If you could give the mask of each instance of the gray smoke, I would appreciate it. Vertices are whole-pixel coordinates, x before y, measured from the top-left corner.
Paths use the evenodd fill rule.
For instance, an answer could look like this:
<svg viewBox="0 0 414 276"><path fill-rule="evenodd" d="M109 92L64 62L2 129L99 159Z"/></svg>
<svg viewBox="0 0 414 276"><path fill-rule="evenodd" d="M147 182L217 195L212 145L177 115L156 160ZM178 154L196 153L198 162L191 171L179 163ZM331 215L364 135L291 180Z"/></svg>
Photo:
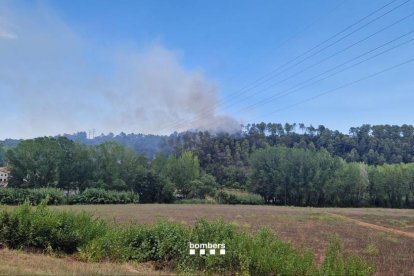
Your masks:
<svg viewBox="0 0 414 276"><path fill-rule="evenodd" d="M113 117L109 122L114 128L120 124L127 124L136 128L140 128L152 133L159 131L183 130L193 128L205 129L217 131L222 130L233 131L239 127L239 123L230 117L217 115L215 111L218 101L218 86L213 82L206 80L201 71L187 71L180 64L178 54L159 45L159 44L148 46L143 52L125 53L118 58L114 78L106 91L105 96L111 104Z"/></svg>
<svg viewBox="0 0 414 276"><path fill-rule="evenodd" d="M165 133L190 129L206 129L216 131L236 131L241 123L229 116L217 114L216 108L219 96L218 84L206 78L201 70L187 69L182 66L179 53L163 47L161 43L151 43L144 47L136 47L125 44L102 46L80 36L50 9L41 5L29 11L12 8L3 1L0 5L0 83L0 102L9 104L0 112L8 114L4 124L6 131L1 133L1 138L10 137L30 137L74 132L94 128L101 132L121 132Z"/></svg>

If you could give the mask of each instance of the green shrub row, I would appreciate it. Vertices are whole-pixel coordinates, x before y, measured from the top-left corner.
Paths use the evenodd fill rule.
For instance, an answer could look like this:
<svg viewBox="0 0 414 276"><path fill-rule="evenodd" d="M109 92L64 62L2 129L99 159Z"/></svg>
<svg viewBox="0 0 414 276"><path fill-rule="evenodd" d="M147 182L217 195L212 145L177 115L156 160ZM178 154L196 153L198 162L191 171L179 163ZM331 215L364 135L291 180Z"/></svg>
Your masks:
<svg viewBox="0 0 414 276"><path fill-rule="evenodd" d="M217 204L216 200L212 198L205 199L194 198L190 199L182 199L174 201L175 204Z"/></svg>
<svg viewBox="0 0 414 276"><path fill-rule="evenodd" d="M8 247L14 249L39 249L51 251L59 251L67 253L74 253L81 247L86 245L96 237L104 235L107 230L107 225L103 222L99 220L93 220L87 213L79 213L56 211L47 208L44 200L43 202L35 208L31 207L28 202L15 208L11 212L3 210L0 215L0 241Z"/></svg>
<svg viewBox="0 0 414 276"><path fill-rule="evenodd" d="M63 190L52 188L23 189L17 188L4 188L0 190L0 204L15 205L21 204L27 200L31 203L35 205L39 204L43 200L48 199L48 204L52 204L57 205L65 203L65 198Z"/></svg>
<svg viewBox="0 0 414 276"><path fill-rule="evenodd" d="M70 254L75 253L83 260L92 262L105 261L136 261L140 262L153 261L160 267L173 269L180 273L236 274L243 275L371 275L374 271L371 267L356 257L344 258L338 241L334 240L331 244L324 262L321 267L316 266L312 252L308 251L300 251L294 248L290 244L279 239L269 230L264 229L254 235L237 231L235 227L222 221L210 223L200 219L193 227L187 227L182 224L164 221L160 221L153 225L145 225L135 224L127 226L112 226L105 223L101 220L95 220L85 213L75 213L48 209L44 203L35 208L27 203L10 211L3 211L0 215L0 242L11 248L43 250L47 252L61 251ZM226 255L189 255L189 243L225 243Z"/></svg>
<svg viewBox="0 0 414 276"><path fill-rule="evenodd" d="M91 188L86 190L79 194L70 195L67 200L67 204L121 204L134 203L138 203L139 199L138 200L138 195L131 192L109 191L108 190Z"/></svg>
<svg viewBox="0 0 414 276"><path fill-rule="evenodd" d="M48 204L54 205L67 204L115 204L138 203L138 195L131 192L110 191L102 189L87 189L83 192L79 194L73 194L65 197L63 190L52 188L23 189L15 188L6 188L4 189L0 189L0 204L13 205L21 204L27 200L33 205L37 205L43 200L47 199Z"/></svg>
<svg viewBox="0 0 414 276"><path fill-rule="evenodd" d="M215 199L218 203L225 204L237 204L256 205L265 204L264 199L260 195L252 193L245 192L238 190L227 189L223 189L216 192Z"/></svg>

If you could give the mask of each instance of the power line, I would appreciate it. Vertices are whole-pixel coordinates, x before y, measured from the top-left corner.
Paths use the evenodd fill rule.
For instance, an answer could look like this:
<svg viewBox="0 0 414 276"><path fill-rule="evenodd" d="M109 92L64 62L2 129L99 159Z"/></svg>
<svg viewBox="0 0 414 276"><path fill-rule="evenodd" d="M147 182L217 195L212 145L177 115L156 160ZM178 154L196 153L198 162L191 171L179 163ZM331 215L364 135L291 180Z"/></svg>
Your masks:
<svg viewBox="0 0 414 276"><path fill-rule="evenodd" d="M268 90L268 89L273 87L278 84L280 84L294 77L299 75L304 72L316 66L321 64L326 61L344 52L376 35L392 27L413 16L414 16L414 12L392 23L364 38L348 46L347 46L341 50L334 53L313 64L308 66L301 70L293 74L292 74L285 78L262 89L257 92L249 97L243 99L243 100L239 101L239 103L244 101L252 97L253 96L257 97L256 96L261 93Z"/></svg>
<svg viewBox="0 0 414 276"><path fill-rule="evenodd" d="M319 47L333 39L343 33L362 22L366 19L373 15L392 4L399 0L393 0L372 12L366 16L362 18L338 32L333 35L327 39L321 42L310 49L299 55L287 62L270 71L270 72L259 78L254 81L250 85L246 86L240 90L244 90L253 88L257 87L257 84L261 84L268 79L268 77L272 75L281 69L292 63L298 59L306 55ZM406 0L406 1L394 8L389 12L391 12L403 5L409 2L411 0ZM253 87L249 87L252 86L253 84Z"/></svg>
<svg viewBox="0 0 414 276"><path fill-rule="evenodd" d="M411 58L411 59L387 68L372 74L356 80L326 91L313 96L306 99L287 106L283 108L277 109L274 111L268 114L268 115L285 110L289 109L293 107L310 101L323 96L354 85L357 83L370 79L387 72L395 69L404 65L414 62L414 58Z"/></svg>
<svg viewBox="0 0 414 276"><path fill-rule="evenodd" d="M276 50L280 48L297 36L310 28L318 23L324 18L328 16L334 12L339 8L346 2L349 0L344 0L339 3L339 4L335 6L330 10L326 13L314 20L314 21L303 28L282 41L274 50ZM226 99L231 97L234 95L227 95L221 100L219 100L219 104L222 102L226 101ZM240 73L236 75L240 78ZM260 59L264 58L266 56L262 56ZM234 79L234 75L233 77L230 77L230 79Z"/></svg>
<svg viewBox="0 0 414 276"><path fill-rule="evenodd" d="M354 23L343 29L327 39L318 44L302 54L296 57L290 61L280 66L263 77L257 80L261 80L260 84L266 83L273 78L287 70L291 69L293 67L291 66L278 74L271 77L266 77L272 74L281 68L282 68L316 49L327 42L331 41L331 40L357 25L362 22L366 19L399 0L393 0L358 20ZM407 0L397 6L366 23L364 25L340 38L339 39L313 54L311 55L314 56L323 51L349 36L362 29L385 16L390 13L412 0ZM172 124L167 125L160 129L164 129L167 127L175 127L180 125L184 122L188 123L196 120L183 120L181 119ZM214 111L216 107L206 109L204 115ZM200 119L203 114L203 110L196 115L196 119ZM298 62L292 66L296 66L308 59L309 58L305 58ZM249 89L255 88L259 85L257 84ZM247 89L244 93L248 91Z"/></svg>
<svg viewBox="0 0 414 276"><path fill-rule="evenodd" d="M414 33L414 29L375 48L370 50L336 66L325 71L298 84L291 88L283 91L268 98L262 100L241 110L245 112L259 104L268 104L273 101L280 98L294 93L298 91L320 82L338 74L348 70L377 57L384 54L396 49L409 43L414 41L414 38L412 38L394 46L376 54L370 57L356 63L346 67L327 76L312 82L309 82L319 77L337 69L345 65L362 57L388 45L401 39L409 35Z"/></svg>
<svg viewBox="0 0 414 276"><path fill-rule="evenodd" d="M271 71L271 72L253 82L251 85L244 88L241 88L245 91L238 91L244 93L248 91L247 88L251 89L256 87L261 84L267 82L276 76L269 77L280 69L285 67L300 58L311 52L327 42L331 41L331 40L355 26L362 22L366 19L392 4L398 0L393 0L360 19L354 23L337 33L313 47L307 51L288 62ZM341 41L347 37L385 16L393 11L409 2L411 0L407 0L397 6L366 23L362 26L340 38L334 42L326 46L310 56L305 58L286 69L279 72L279 74L283 73L288 70L310 58ZM178 122L178 119L175 124L169 125L172 127L183 124ZM209 112L213 111L215 109L211 109ZM200 116L204 113L199 113ZM164 127L160 129L165 129Z"/></svg>
<svg viewBox="0 0 414 276"><path fill-rule="evenodd" d="M252 104L242 110L247 110L259 104L267 104L274 100L293 93L297 91L336 75L354 67L370 60L384 54L396 49L409 43L413 41L414 38L410 39L390 48L370 57L350 66L346 67L342 70L336 72L323 78L309 84L305 86L301 87L300 86L310 81L315 79L320 76L335 70L341 67L346 64L358 59L379 49L401 39L413 33L414 33L414 29L400 36L381 45L345 62L340 64L321 73L307 80L300 83L292 88L288 89ZM293 89L299 86L299 89ZM293 90L292 92L287 92Z"/></svg>

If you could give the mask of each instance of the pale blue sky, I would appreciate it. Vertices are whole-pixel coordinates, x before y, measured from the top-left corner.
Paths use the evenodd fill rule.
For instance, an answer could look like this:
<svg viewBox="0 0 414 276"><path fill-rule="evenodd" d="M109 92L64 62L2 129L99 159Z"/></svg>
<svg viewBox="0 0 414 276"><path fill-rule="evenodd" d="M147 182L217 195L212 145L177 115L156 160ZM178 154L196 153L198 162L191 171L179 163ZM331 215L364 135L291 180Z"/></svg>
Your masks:
<svg viewBox="0 0 414 276"><path fill-rule="evenodd" d="M294 122L325 126L347 132L349 127L364 124L414 124L414 62L378 76L304 103L294 105L313 96L413 58L414 42L409 42L318 83L271 101L270 97L291 91L301 83L403 35L407 35L346 65L355 63L414 38L414 5L413 1L340 0L230 1L125 1L106 1L57 0L53 1L0 1L0 94L2 125L0 139L40 136L94 129L98 132L126 132L163 133L190 127L226 127L238 122ZM250 85L257 79L298 56L387 3L391 4L289 65L289 69L273 77L270 82L247 89L240 96L239 89ZM213 114L199 116L201 111L212 110L218 103L219 109ZM351 47L355 43L371 35L373 36ZM380 30L395 23L396 24L376 34ZM309 57L324 47L328 48Z"/></svg>

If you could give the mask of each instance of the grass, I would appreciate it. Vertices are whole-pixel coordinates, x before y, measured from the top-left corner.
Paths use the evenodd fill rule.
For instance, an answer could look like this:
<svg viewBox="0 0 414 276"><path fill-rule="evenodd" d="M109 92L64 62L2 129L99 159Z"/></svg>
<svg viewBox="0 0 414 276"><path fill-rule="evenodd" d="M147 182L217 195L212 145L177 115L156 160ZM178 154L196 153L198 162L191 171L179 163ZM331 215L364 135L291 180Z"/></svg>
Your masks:
<svg viewBox="0 0 414 276"><path fill-rule="evenodd" d="M382 226L396 229L405 231L414 232L414 211L409 209L396 209L374 208L346 208L342 209L336 208L328 208L334 213L345 215L348 217L360 220L366 222L371 223Z"/></svg>
<svg viewBox="0 0 414 276"><path fill-rule="evenodd" d="M379 255L379 250L375 244L368 244L368 245L365 250L365 253L369 255L375 256Z"/></svg>
<svg viewBox="0 0 414 276"><path fill-rule="evenodd" d="M414 275L414 239L403 236L383 232L358 225L354 223L331 216L329 213L335 213L355 219L388 227L399 229L399 226L394 226L389 223L390 220L408 220L409 224L414 215L414 210L407 210L367 208L311 208L268 206L225 205L159 204L145 204L134 205L93 205L55 206L51 208L80 211L84 210L108 221L121 224L136 223L155 223L157 217L165 218L189 225L193 225L198 218L204 218L211 221L222 218L228 223L237 222L238 227L246 231L257 232L261 227L266 226L275 231L280 239L291 242L296 248L309 248L315 253L315 257L318 264L323 262L332 235L337 235L342 242L345 255L355 254L361 256L366 260L375 264L376 268L376 275ZM410 228L403 228L404 231L410 231Z"/></svg>
<svg viewBox="0 0 414 276"><path fill-rule="evenodd" d="M67 257L59 258L47 255L30 253L13 250L4 249L0 251L0 275L170 275L172 273L156 271L151 263L138 264L134 263L119 264L106 262L96 263L88 263L79 261L73 258Z"/></svg>

